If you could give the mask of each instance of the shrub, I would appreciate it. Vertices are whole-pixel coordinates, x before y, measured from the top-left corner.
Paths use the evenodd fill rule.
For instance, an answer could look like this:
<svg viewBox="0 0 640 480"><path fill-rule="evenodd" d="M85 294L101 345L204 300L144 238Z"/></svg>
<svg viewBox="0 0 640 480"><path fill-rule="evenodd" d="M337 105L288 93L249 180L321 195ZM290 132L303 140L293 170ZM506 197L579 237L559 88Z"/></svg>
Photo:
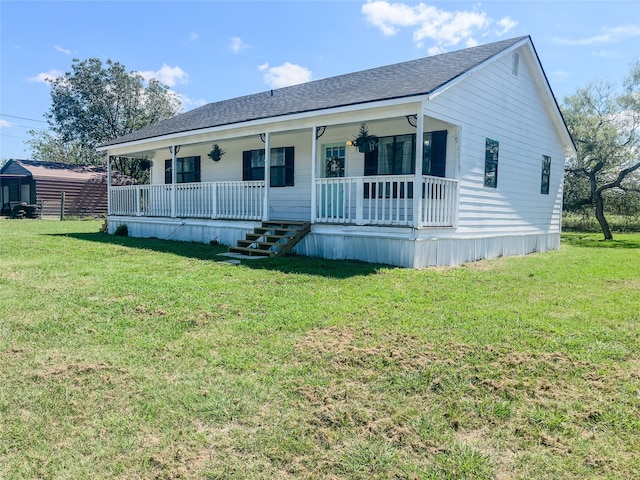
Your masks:
<svg viewBox="0 0 640 480"><path fill-rule="evenodd" d="M128 235L128 228L126 224L120 224L115 230L114 235L119 236L127 237Z"/></svg>
<svg viewBox="0 0 640 480"><path fill-rule="evenodd" d="M593 214L584 215L565 212L563 214L562 229L566 231L595 232L600 232L601 230L599 223ZM614 215L608 214L606 216L612 231L620 233L627 233L640 232L640 217L635 215Z"/></svg>

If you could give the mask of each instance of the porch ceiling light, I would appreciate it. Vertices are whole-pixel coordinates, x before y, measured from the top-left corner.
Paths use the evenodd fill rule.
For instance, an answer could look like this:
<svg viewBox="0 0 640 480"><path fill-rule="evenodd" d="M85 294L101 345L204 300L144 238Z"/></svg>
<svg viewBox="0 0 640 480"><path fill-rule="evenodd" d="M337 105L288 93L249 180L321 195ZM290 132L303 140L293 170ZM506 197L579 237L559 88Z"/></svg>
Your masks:
<svg viewBox="0 0 640 480"><path fill-rule="evenodd" d="M415 114L411 115L406 115L406 118L409 124L413 127L417 127L417 115Z"/></svg>

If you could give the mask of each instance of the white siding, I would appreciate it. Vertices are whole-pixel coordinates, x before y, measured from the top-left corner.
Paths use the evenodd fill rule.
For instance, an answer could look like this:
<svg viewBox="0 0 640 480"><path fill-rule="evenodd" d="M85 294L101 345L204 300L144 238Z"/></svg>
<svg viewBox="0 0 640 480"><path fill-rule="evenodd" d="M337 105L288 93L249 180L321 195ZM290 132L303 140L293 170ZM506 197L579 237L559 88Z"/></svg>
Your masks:
<svg viewBox="0 0 640 480"><path fill-rule="evenodd" d="M492 233L496 235L520 233L560 232L561 191L565 154L564 145L551 120L547 109L541 100L544 96L534 81L538 74L526 60L529 56L521 52L518 76L512 74L512 55L507 55L489 64L427 103L427 113L460 124L460 192L458 234L464 236ZM484 162L486 137L499 141L498 185L496 189L484 187ZM550 194L540 194L542 155L551 156Z"/></svg>

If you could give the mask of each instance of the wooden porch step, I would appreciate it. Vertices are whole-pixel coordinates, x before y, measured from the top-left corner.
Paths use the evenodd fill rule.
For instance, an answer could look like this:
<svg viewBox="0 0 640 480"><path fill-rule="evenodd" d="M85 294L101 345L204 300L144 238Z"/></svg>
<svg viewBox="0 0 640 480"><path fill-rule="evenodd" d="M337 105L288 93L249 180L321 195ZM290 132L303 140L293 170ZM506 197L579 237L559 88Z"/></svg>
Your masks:
<svg viewBox="0 0 640 480"><path fill-rule="evenodd" d="M266 221L262 223L262 227L295 227L304 228L309 223L298 221Z"/></svg>
<svg viewBox="0 0 640 480"><path fill-rule="evenodd" d="M228 248L230 253L236 253L253 256L263 256L286 255L306 234L310 232L310 223L291 221L273 221L263 222L260 227L255 227L253 233L246 234L244 240L238 240L237 246Z"/></svg>
<svg viewBox="0 0 640 480"><path fill-rule="evenodd" d="M254 248L258 248L266 250L270 249L274 247L284 246L286 244L284 243L275 242L267 241L243 240L238 240L237 245L241 247L249 247L253 245L257 246Z"/></svg>
<svg viewBox="0 0 640 480"><path fill-rule="evenodd" d="M241 247L237 246L235 247L229 247L229 253L236 253L244 255L253 256L272 256L277 253L269 250L264 250L253 248Z"/></svg>
<svg viewBox="0 0 640 480"><path fill-rule="evenodd" d="M245 235L246 240L251 240L256 241L264 237L270 242L274 242L281 239L287 239L292 237L289 235L273 235L266 233L249 233Z"/></svg>

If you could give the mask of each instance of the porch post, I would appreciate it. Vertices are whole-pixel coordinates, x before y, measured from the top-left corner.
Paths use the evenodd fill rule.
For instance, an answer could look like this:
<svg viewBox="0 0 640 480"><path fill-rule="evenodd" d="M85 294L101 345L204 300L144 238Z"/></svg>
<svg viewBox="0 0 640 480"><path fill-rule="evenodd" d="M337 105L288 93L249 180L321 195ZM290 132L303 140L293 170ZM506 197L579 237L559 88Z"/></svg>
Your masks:
<svg viewBox="0 0 640 480"><path fill-rule="evenodd" d="M177 168L177 162L176 158L177 154L177 145L172 145L174 146L170 147L172 155L172 160L171 190L171 218L176 218L176 190Z"/></svg>
<svg viewBox="0 0 640 480"><path fill-rule="evenodd" d="M269 221L269 210L270 188L270 168L271 164L270 157L270 133L266 131L265 136L265 170L264 179L265 185L263 201L263 210L262 221Z"/></svg>
<svg viewBox="0 0 640 480"><path fill-rule="evenodd" d="M217 209L217 195L218 197L217 188L218 184L216 181L212 186L212 214L211 218L213 219L217 218L218 214Z"/></svg>
<svg viewBox="0 0 640 480"><path fill-rule="evenodd" d="M313 126L312 129L312 150L311 163L312 161L311 170L311 210L310 221L312 224L315 223L316 217L316 181L317 159L317 127Z"/></svg>
<svg viewBox="0 0 640 480"><path fill-rule="evenodd" d="M415 169L413 196L413 227L417 229L422 228L422 209L423 205L422 196L422 173L424 145L424 105L421 101L417 117L416 146Z"/></svg>
<svg viewBox="0 0 640 480"><path fill-rule="evenodd" d="M112 183L111 162L113 157L107 154L107 215L111 215L111 193Z"/></svg>
<svg viewBox="0 0 640 480"><path fill-rule="evenodd" d="M141 216L141 189L139 185L137 185L135 189L136 201L136 216Z"/></svg>

